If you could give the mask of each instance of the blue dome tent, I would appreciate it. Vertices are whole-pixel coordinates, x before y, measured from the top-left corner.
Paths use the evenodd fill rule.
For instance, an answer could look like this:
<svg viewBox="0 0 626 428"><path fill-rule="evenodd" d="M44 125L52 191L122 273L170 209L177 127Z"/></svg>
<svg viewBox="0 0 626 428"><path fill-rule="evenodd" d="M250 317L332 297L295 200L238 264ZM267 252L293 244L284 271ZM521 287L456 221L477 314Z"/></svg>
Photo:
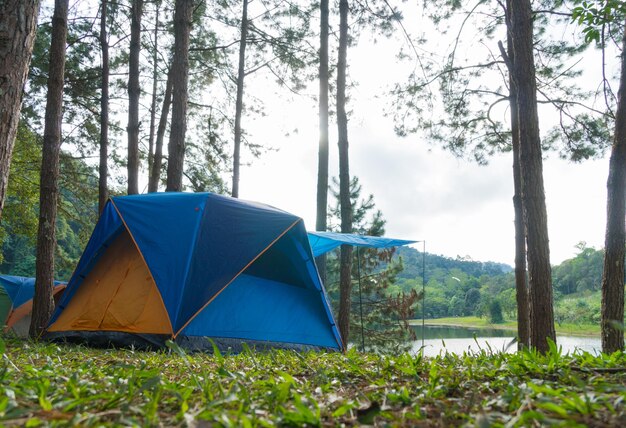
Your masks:
<svg viewBox="0 0 626 428"><path fill-rule="evenodd" d="M138 347L159 347L171 339L185 348L195 350L211 349L213 341L218 347L239 350L244 341L250 346L342 350L344 346L335 323L313 259L313 255L302 219L273 207L209 193L155 193L111 198L107 203L65 292L49 324L47 337L54 340L79 341L97 345L132 345Z"/></svg>

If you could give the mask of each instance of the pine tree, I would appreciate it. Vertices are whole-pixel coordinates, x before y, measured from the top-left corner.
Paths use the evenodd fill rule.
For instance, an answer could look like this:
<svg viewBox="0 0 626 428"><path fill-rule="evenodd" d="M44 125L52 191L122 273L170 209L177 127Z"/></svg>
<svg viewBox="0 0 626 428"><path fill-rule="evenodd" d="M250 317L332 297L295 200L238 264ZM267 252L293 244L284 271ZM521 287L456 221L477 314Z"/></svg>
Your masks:
<svg viewBox="0 0 626 428"><path fill-rule="evenodd" d="M155 10L155 23L153 32L154 36L152 50L152 89L150 113L149 142L148 140L148 172L149 182L152 175L154 161L155 143L157 125L156 121L157 113L157 106L159 75L159 27L160 23L159 18L159 9L161 6L160 2L155 2L154 6ZM150 191L150 182L148 186Z"/></svg>
<svg viewBox="0 0 626 428"><path fill-rule="evenodd" d="M189 48L194 0L176 0L175 4L174 27L175 40L174 45L174 54L172 66L172 115L170 135L168 147L167 191L183 191L182 181L185 152L185 141L187 125L189 66Z"/></svg>
<svg viewBox="0 0 626 428"><path fill-rule="evenodd" d="M0 100L0 220L4 206L9 176L9 167L18 126L22 101L23 90L26 79L35 37L39 7L39 0L9 0L3 2L0 12L0 89L1 95Z"/></svg>
<svg viewBox="0 0 626 428"><path fill-rule="evenodd" d="M607 219L605 239L605 253L602 283L602 348L604 353L611 353L624 350L624 332L623 328L624 312L624 260L626 253L626 233L624 221L626 214L625 206L626 202L626 30L623 36L621 59L621 71L615 127L614 139L609 166L609 175L607 183Z"/></svg>
<svg viewBox="0 0 626 428"><path fill-rule="evenodd" d="M549 351L548 338L556 343L556 337L554 323L552 286L547 219L543 181L542 154L537 107L535 69L533 51L533 34L531 0L516 0L511 3L511 32L514 61L512 74L516 91L520 146L519 162L522 181L522 198L526 231L529 284L530 346L542 352Z"/></svg>
<svg viewBox="0 0 626 428"><path fill-rule="evenodd" d="M61 142L61 134L64 76L69 0L56 0L52 22L52 34L50 50L50 68L48 82L48 91L46 108L40 186L40 208L37 244L36 279L30 330L30 337L38 339L46 327L53 310L52 290L54 282L54 255L56 244L56 230L57 208L59 193L59 157Z"/></svg>
<svg viewBox="0 0 626 428"><path fill-rule="evenodd" d="M414 318L417 303L421 296L413 288L408 292L395 293L390 291L396 280L396 276L404 269L401 259L394 259L395 249L381 249L357 248L353 253L351 278L353 285L351 293L352 309L350 316L351 343L364 350L377 350L398 352L406 349L411 344L410 340L415 338L414 332L407 320ZM350 196L352 209L353 233L372 236L383 236L385 232L385 222L382 212L376 209L373 195L362 198L362 188L357 177L353 177L350 184ZM336 255L330 254L328 266L329 268L327 289L336 307L338 291L337 286L340 267ZM341 208L337 181L333 180L331 192L337 203L330 208L329 227L337 231L336 223L341 223Z"/></svg>
<svg viewBox="0 0 626 428"><path fill-rule="evenodd" d="M168 119L172 98L172 85L173 87L172 70L168 74L166 86L161 111L161 115L156 134L155 149L149 181L148 192L158 192L158 186L160 181L163 156L163 145Z"/></svg>
<svg viewBox="0 0 626 428"><path fill-rule="evenodd" d="M621 26L612 24L622 23L621 30L621 69L617 99L617 109L614 116L614 131L607 184L607 219L605 235L605 247L602 282L601 325L602 349L606 354L624 350L624 290L626 243L626 227L625 223L626 209L626 30L624 26L626 22L626 4L619 0L583 2L575 8L572 17L579 25L583 25L583 32L585 36L585 45L595 41L604 51L609 39L618 37L612 32ZM605 98L609 94L605 86ZM605 83L607 76L602 76Z"/></svg>
<svg viewBox="0 0 626 428"><path fill-rule="evenodd" d="M100 14L100 37L99 37L102 54L102 68L101 87L100 110L100 135L99 168L98 172L99 176L99 197L98 212L101 213L108 199L108 155L109 123L109 76L110 72L109 61L109 49L107 33L107 18L108 0L102 0Z"/></svg>
<svg viewBox="0 0 626 428"><path fill-rule="evenodd" d="M341 210L341 233L352 233L352 209L350 197L350 186L348 138L348 122L346 110L346 80L348 33L348 23L349 5L347 0L340 0L340 30L338 56L337 71L337 121L338 129L340 198ZM338 322L339 329L344 343L349 342L350 324L352 279L351 278L352 254L352 247L347 245L341 245L340 281L340 298Z"/></svg>
<svg viewBox="0 0 626 428"><path fill-rule="evenodd" d="M397 132L402 136L423 128L433 141L439 143L459 157L469 156L482 165L487 163L490 156L498 152L513 152L516 281L518 310L518 336L520 346L529 342L529 302L526 269L526 227L523 219L522 182L519 152L520 148L516 86L513 77L514 55L511 35L511 2L479 2L471 10L463 11L464 3L452 2L443 7L433 1L432 17L436 23L444 23L451 16L463 12L465 17L453 44L453 48L443 67L434 73L427 66L422 70L425 76L421 78L414 74L415 84L399 86L396 93L402 101L395 105L398 109L396 119ZM578 161L602 154L605 148L607 116L584 103L591 96L577 87L576 82L580 72L565 60L583 52L580 45L564 40L554 40L554 33L546 30L554 25L566 25L566 12L558 10L562 2L542 1L542 10L533 14L533 21L537 28L533 42L534 55L541 60L537 74L541 77L539 90L542 102L555 108L562 119L560 124L546 133L542 146L557 149L563 157ZM496 45L494 38L502 28L506 30L506 48L498 41L502 58L495 57L492 49L488 49L489 57L482 61L462 58L459 53L470 22L480 28L477 37L484 46ZM429 88L432 81L440 84L444 114L429 115L423 106L432 102L433 94ZM507 104L510 114L502 115L498 105ZM495 19L484 20L483 16L491 16ZM510 121L500 119L508 117Z"/></svg>
<svg viewBox="0 0 626 428"><path fill-rule="evenodd" d="M128 90L129 102L127 134L128 132L128 163L127 167L128 175L128 183L127 194L135 194L139 193L138 185L139 165L139 101L140 97L139 70L140 49L141 45L141 20L143 12L143 0L133 0L131 7L131 31L129 55Z"/></svg>
<svg viewBox="0 0 626 428"><path fill-rule="evenodd" d="M239 196L240 162L241 136L242 136L241 123L243 104L244 81L245 75L245 53L247 41L248 25L248 0L243 0L242 10L240 39L239 48L239 56L237 80L236 107L235 113L234 136L233 171L233 178L231 195L237 199Z"/></svg>
<svg viewBox="0 0 626 428"><path fill-rule="evenodd" d="M522 184L520 164L520 145L519 122L517 99L517 92L514 80L512 76L514 60L511 29L511 0L506 0L507 49L505 53L501 43L502 55L506 62L509 74L509 97L511 128L511 144L513 156L513 171L514 193L513 199L514 213L515 243L515 277L516 291L518 338L518 349L530 346L530 305L526 268L526 230L523 215Z"/></svg>
<svg viewBox="0 0 626 428"><path fill-rule="evenodd" d="M318 162L317 195L316 226L316 231L326 231L327 227L329 168L329 52L329 4L328 0L320 0L320 37L319 60L319 139ZM322 255L315 259L323 283L326 283L326 256Z"/></svg>

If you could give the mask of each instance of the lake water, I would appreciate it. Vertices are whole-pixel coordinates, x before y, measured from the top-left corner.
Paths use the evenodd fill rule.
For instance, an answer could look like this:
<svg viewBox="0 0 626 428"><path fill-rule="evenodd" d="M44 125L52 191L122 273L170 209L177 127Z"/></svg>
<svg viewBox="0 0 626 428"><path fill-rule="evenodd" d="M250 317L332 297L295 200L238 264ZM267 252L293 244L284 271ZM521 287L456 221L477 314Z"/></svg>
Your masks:
<svg viewBox="0 0 626 428"><path fill-rule="evenodd" d="M482 349L495 352L513 352L517 350L517 343L511 344L514 336L512 331L496 329L426 325L424 332L424 356L433 356L448 353L462 354L464 352L478 352ZM578 351L585 351L596 354L601 351L601 341L599 337L566 336L557 335L557 345L561 347L564 353L570 353ZM422 347L422 326L417 324L414 328L418 340L414 342L412 352L418 352Z"/></svg>

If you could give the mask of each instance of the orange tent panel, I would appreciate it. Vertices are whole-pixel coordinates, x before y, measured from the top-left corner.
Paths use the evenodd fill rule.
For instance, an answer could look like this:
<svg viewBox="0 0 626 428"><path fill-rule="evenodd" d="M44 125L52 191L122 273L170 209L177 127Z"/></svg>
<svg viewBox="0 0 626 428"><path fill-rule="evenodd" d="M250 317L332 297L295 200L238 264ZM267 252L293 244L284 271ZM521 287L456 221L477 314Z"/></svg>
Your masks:
<svg viewBox="0 0 626 428"><path fill-rule="evenodd" d="M70 330L93 331L118 331L132 333L172 334L172 328L160 294L151 274L128 231L124 230L112 243L85 279L57 320L48 328L49 332Z"/></svg>

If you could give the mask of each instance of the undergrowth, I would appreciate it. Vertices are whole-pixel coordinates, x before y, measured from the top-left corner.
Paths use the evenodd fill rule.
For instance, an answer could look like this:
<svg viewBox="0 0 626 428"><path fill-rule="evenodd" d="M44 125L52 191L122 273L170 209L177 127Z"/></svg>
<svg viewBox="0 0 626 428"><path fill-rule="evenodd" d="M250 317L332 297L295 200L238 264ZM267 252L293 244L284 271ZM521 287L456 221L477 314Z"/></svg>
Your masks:
<svg viewBox="0 0 626 428"><path fill-rule="evenodd" d="M406 354L395 356L368 354L350 351L346 354L285 351L255 352L250 350L238 355L187 354L175 346L159 352L143 352L131 350L101 350L78 346L37 343L8 339L0 344L0 425L34 426L45 425L111 426L128 425L151 426L329 426L367 424L381 426L535 426L540 425L575 426L626 426L626 357L621 353L596 357L589 354L564 355L555 347L545 356L530 352L507 354L484 351L470 355L448 355L432 358Z"/></svg>

